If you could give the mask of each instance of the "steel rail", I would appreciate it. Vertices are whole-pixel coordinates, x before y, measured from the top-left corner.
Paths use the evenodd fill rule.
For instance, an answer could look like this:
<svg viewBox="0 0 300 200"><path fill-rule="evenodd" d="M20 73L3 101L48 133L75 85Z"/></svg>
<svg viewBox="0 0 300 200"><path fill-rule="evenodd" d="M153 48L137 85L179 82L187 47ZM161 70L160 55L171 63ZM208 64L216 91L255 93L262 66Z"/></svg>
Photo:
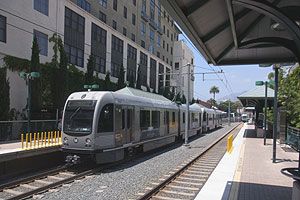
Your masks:
<svg viewBox="0 0 300 200"><path fill-rule="evenodd" d="M138 198L138 200L147 200L151 198L156 194L160 192L161 190L162 189L169 184L184 171L190 167L191 166L206 153L211 149L218 143L239 126L242 124L240 123L239 123L228 131L223 135L217 139L210 145L203 150L198 156L193 159L188 163L182 167L177 171L166 179L160 183L155 187L153 189L149 190L143 195Z"/></svg>

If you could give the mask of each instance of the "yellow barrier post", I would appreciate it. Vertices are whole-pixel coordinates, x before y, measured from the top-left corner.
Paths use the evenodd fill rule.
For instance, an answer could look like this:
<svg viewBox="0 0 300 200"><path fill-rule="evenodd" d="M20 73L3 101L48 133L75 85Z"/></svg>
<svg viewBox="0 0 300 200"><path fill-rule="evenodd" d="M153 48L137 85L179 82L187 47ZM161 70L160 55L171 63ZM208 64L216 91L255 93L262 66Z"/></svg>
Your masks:
<svg viewBox="0 0 300 200"><path fill-rule="evenodd" d="M51 145L53 145L53 131L51 131Z"/></svg>
<svg viewBox="0 0 300 200"><path fill-rule="evenodd" d="M21 134L21 145L23 150L24 148L24 140L23 136L25 135Z"/></svg>
<svg viewBox="0 0 300 200"><path fill-rule="evenodd" d="M34 139L33 144L34 144L33 147L34 149L36 146L36 133L34 133L34 137L33 141Z"/></svg>
<svg viewBox="0 0 300 200"><path fill-rule="evenodd" d="M48 132L48 146L50 146L50 132Z"/></svg>
<svg viewBox="0 0 300 200"><path fill-rule="evenodd" d="M43 146L44 136L43 132L41 132L41 146Z"/></svg>
<svg viewBox="0 0 300 200"><path fill-rule="evenodd" d="M54 133L54 142L56 145L57 138L56 137L57 135L55 130Z"/></svg>
<svg viewBox="0 0 300 200"><path fill-rule="evenodd" d="M26 150L28 147L28 133L26 133Z"/></svg>
<svg viewBox="0 0 300 200"><path fill-rule="evenodd" d="M40 142L39 131L37 134L37 146L39 149L39 144Z"/></svg>
<svg viewBox="0 0 300 200"><path fill-rule="evenodd" d="M233 135L231 134L227 139L227 152L230 153L232 152L233 146L232 147L233 139Z"/></svg>
<svg viewBox="0 0 300 200"><path fill-rule="evenodd" d="M32 133L29 134L29 136L30 148L31 150L32 144Z"/></svg>

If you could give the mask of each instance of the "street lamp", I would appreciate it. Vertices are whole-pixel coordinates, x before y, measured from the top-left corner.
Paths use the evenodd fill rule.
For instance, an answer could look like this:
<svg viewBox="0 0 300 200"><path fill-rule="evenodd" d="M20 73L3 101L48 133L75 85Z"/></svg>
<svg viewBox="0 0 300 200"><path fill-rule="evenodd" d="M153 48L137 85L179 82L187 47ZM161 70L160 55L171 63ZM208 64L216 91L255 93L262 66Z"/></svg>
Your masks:
<svg viewBox="0 0 300 200"><path fill-rule="evenodd" d="M276 148L277 130L277 121L278 103L277 97L278 91L278 76L279 72L280 64L274 64L273 66L274 72L275 70L274 77L274 98L273 115L274 119L273 126L273 153L272 162L275 163L276 161ZM267 67L270 65L260 65L260 67Z"/></svg>
<svg viewBox="0 0 300 200"><path fill-rule="evenodd" d="M267 97L268 99L267 93L268 83L269 85L268 81L256 81L256 86L260 86L265 85L265 100L264 105L265 103L264 108L265 108L264 113L264 121L263 125L264 129L264 145L266 145L266 135L267 119Z"/></svg>
<svg viewBox="0 0 300 200"><path fill-rule="evenodd" d="M19 76L25 80L28 87L27 93L28 91L27 104L27 113L28 119L27 132L30 132L30 128L31 112L31 80L36 79L34 78L38 78L40 77L40 73L38 72L32 72L28 73L24 72L20 72Z"/></svg>

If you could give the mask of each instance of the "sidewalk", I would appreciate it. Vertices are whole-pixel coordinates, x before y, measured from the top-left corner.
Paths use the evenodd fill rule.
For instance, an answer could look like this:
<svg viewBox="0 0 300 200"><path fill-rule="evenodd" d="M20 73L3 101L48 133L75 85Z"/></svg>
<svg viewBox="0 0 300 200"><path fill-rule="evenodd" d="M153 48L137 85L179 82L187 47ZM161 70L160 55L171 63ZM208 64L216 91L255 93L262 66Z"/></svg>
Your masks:
<svg viewBox="0 0 300 200"><path fill-rule="evenodd" d="M21 142L16 142L12 143L6 143L0 144L0 154L5 154L13 152L20 151L22 146L21 147Z"/></svg>
<svg viewBox="0 0 300 200"><path fill-rule="evenodd" d="M293 180L281 174L280 169L287 167L298 167L298 153L291 151L285 151L277 144L277 162L272 164L272 139L267 140L267 145L263 146L263 138L255 138L254 126L245 124L234 141L234 148L231 154L226 153L204 186L195 199L199 200L204 199L215 200L213 199L232 200L269 200L282 200L291 199L292 193L292 188Z"/></svg>

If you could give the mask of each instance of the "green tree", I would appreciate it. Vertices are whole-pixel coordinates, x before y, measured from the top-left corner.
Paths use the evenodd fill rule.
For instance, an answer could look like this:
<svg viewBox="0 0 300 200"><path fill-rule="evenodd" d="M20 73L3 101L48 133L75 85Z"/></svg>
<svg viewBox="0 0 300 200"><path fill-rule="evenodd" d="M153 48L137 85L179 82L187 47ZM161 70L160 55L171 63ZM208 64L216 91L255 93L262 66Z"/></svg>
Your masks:
<svg viewBox="0 0 300 200"><path fill-rule="evenodd" d="M126 86L125 81L125 76L124 78L125 73L123 65L121 65L119 71L119 77L117 83L117 89L121 89L125 87Z"/></svg>
<svg viewBox="0 0 300 200"><path fill-rule="evenodd" d="M185 95L183 93L181 100L182 104L186 104L187 101Z"/></svg>
<svg viewBox="0 0 300 200"><path fill-rule="evenodd" d="M10 99L10 89L9 82L7 78L7 68L0 68L0 89L1 93L0 104L0 121L4 121L9 120Z"/></svg>
<svg viewBox="0 0 300 200"><path fill-rule="evenodd" d="M110 73L111 72L107 71L106 74L104 82L104 90L109 91L111 90L111 86Z"/></svg>
<svg viewBox="0 0 300 200"><path fill-rule="evenodd" d="M37 116L37 113L39 113L41 109L42 102L41 95L41 82L40 78L30 79L31 95L31 109L33 114L32 116L33 120L35 118L39 118L39 116ZM35 38L34 36L32 46L32 51L30 65L30 72L39 72L40 74L40 64L39 53L39 49L36 36Z"/></svg>
<svg viewBox="0 0 300 200"><path fill-rule="evenodd" d="M209 92L211 93L209 94L213 94L213 98L215 101L215 97L216 93L219 93L220 92L218 87L216 86L212 86ZM213 103L213 105L214 105L214 104Z"/></svg>
<svg viewBox="0 0 300 200"><path fill-rule="evenodd" d="M141 89L141 85L142 84L141 80L142 82L141 77L141 68L139 64L137 72L136 86L136 89Z"/></svg>
<svg viewBox="0 0 300 200"><path fill-rule="evenodd" d="M94 56L91 54L89 57L87 65L87 70L85 74L85 84L93 84L94 82L94 77L95 65L96 65Z"/></svg>

